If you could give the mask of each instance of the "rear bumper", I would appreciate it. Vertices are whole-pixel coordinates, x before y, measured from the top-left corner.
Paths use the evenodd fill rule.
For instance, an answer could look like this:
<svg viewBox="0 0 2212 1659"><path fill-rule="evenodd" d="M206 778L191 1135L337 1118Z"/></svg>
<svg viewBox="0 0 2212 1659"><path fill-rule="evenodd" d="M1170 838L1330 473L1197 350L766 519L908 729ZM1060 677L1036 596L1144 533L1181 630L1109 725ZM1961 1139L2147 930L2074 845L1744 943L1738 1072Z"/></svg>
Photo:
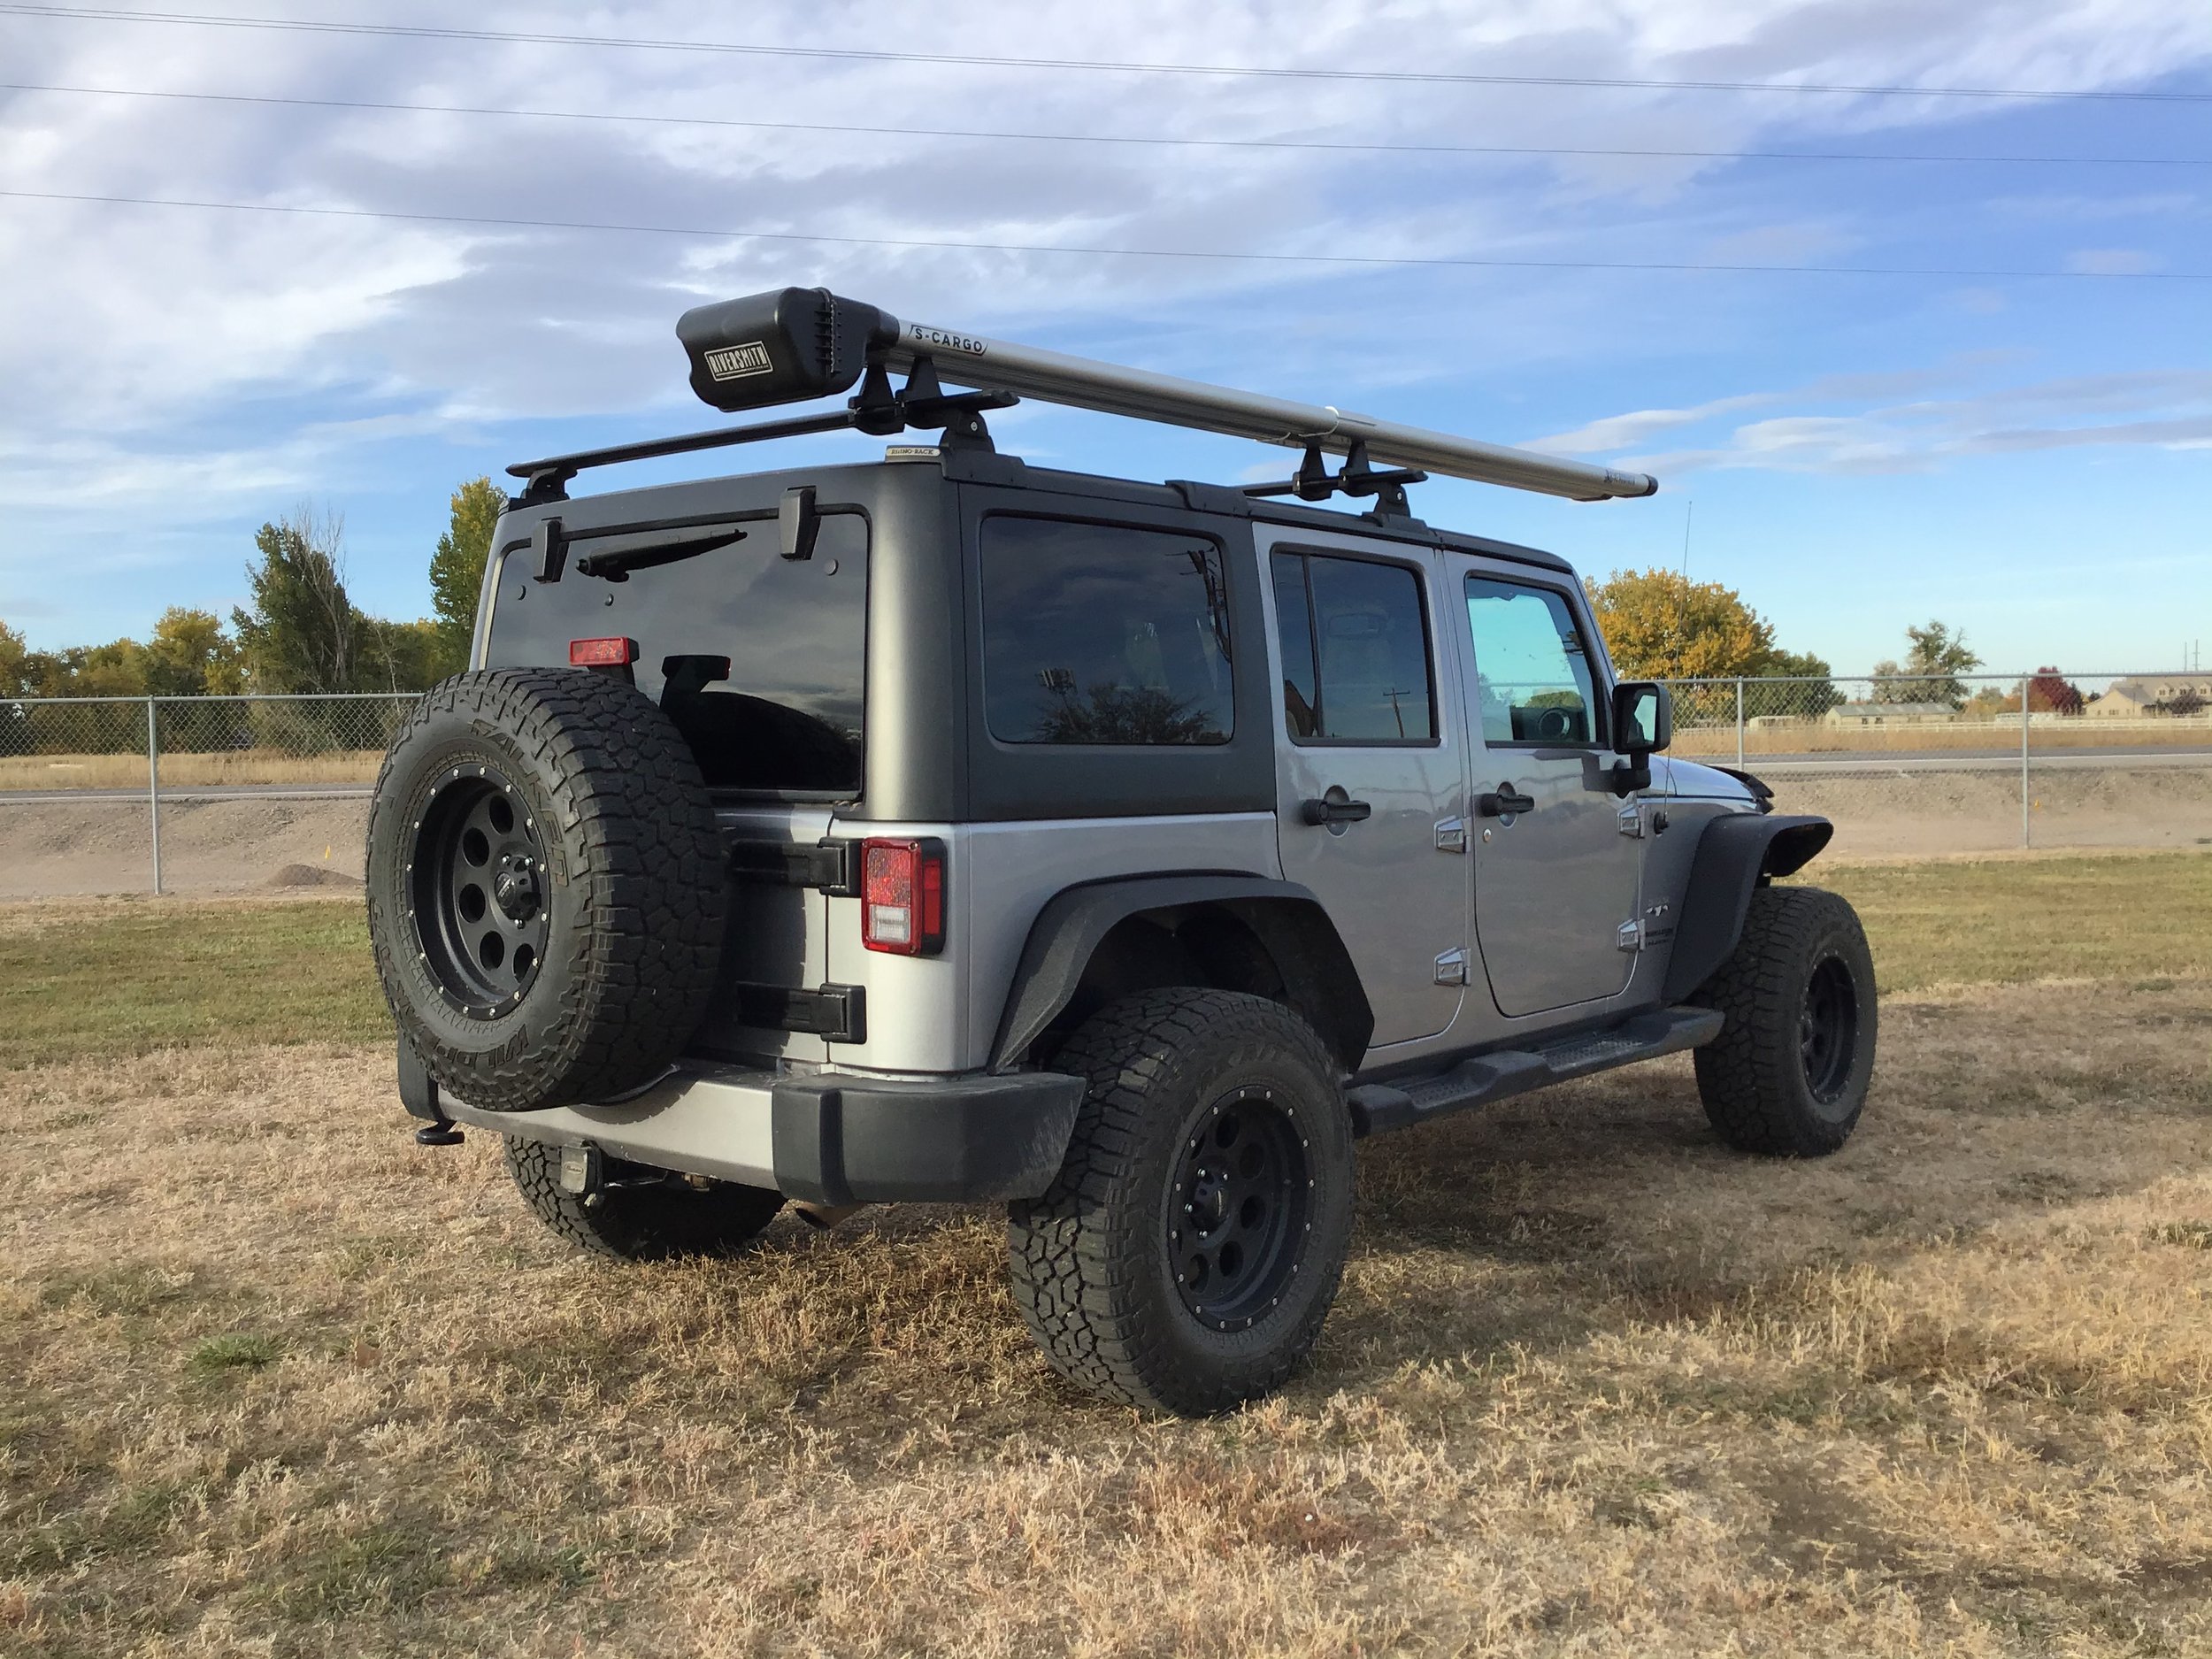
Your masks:
<svg viewBox="0 0 2212 1659"><path fill-rule="evenodd" d="M830 1205L872 1202L964 1202L1029 1197L1041 1194L1059 1170L1085 1087L1079 1077L1044 1072L889 1080L829 1072L794 1077L736 1067L688 1064L620 1104L493 1112L448 1098L440 1102L449 1118L504 1134L565 1145L590 1143L614 1158L776 1190L795 1200Z"/></svg>

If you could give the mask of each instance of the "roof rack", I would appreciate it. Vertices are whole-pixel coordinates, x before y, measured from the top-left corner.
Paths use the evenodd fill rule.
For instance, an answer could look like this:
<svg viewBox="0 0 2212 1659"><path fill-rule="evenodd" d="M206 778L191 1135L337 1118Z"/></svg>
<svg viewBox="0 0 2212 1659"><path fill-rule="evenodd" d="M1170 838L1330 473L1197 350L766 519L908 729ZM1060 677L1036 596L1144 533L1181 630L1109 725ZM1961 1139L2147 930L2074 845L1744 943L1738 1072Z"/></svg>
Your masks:
<svg viewBox="0 0 2212 1659"><path fill-rule="evenodd" d="M584 467L842 427L887 435L911 426L944 427L948 447L989 448L982 411L1025 397L1303 449L1306 457L1290 481L1251 488L1249 495L1290 494L1315 501L1334 493L1377 496L1382 511L1404 515L1404 486L1433 472L1583 501L1647 496L1657 491L1655 478L1381 420L1332 407L1279 399L914 322L822 289L786 288L692 309L676 327L691 363L690 385L702 400L723 411L752 410L861 388L845 410L518 464L508 471L530 481L520 501L560 500L565 483ZM1326 473L1325 453L1348 457L1340 474ZM940 376L978 390L947 396ZM893 391L890 373L907 374L905 388ZM1394 464L1400 471L1375 471L1375 460Z"/></svg>

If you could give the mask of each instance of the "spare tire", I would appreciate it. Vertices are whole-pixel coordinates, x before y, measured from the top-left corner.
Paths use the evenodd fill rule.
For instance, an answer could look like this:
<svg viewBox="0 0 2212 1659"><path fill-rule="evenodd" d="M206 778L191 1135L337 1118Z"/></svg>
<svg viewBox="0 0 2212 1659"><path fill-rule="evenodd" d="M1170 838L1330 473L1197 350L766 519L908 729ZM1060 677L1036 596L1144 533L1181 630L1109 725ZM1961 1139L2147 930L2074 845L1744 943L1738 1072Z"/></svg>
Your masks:
<svg viewBox="0 0 2212 1659"><path fill-rule="evenodd" d="M692 750L667 715L632 686L588 670L501 668L457 675L426 693L386 754L370 812L366 868L368 918L378 973L400 1032L439 1084L458 1100L491 1110L516 1110L606 1100L647 1085L665 1069L702 1020L716 978L727 903L726 861L707 791Z"/></svg>

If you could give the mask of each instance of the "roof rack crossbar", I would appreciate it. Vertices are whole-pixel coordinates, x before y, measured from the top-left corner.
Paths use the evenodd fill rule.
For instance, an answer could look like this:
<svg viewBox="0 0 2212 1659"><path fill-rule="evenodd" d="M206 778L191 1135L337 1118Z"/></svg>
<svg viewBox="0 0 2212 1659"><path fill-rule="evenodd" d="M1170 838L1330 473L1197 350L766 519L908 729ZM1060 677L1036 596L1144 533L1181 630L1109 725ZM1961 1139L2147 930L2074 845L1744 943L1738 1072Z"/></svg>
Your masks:
<svg viewBox="0 0 2212 1659"><path fill-rule="evenodd" d="M926 357L910 367L906 387L894 392L880 364L873 365L859 392L845 409L614 446L510 465L506 472L527 481L513 505L535 505L565 499L565 487L582 470L721 447L853 428L883 436L912 428L943 428L949 447L988 449L992 443L981 412L1018 403L1018 395L995 388L949 395L944 393Z"/></svg>
<svg viewBox="0 0 2212 1659"><path fill-rule="evenodd" d="M527 480L515 504L526 505L565 499L565 486L582 470L637 460L683 454L712 448L838 430L856 425L857 412L850 409L618 445L510 465L507 473Z"/></svg>

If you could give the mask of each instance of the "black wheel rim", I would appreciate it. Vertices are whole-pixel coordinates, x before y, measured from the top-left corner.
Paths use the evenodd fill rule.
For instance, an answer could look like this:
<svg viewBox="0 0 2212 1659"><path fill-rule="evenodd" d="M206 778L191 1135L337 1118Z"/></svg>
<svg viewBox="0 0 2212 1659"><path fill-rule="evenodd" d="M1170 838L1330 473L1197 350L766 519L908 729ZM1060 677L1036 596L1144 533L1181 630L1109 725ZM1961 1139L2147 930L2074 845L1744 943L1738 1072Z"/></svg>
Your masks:
<svg viewBox="0 0 2212 1659"><path fill-rule="evenodd" d="M435 783L415 827L408 876L421 957L448 1004L472 1018L492 1019L518 1004L541 967L551 926L542 841L534 811L512 781L494 766L472 764L449 769Z"/></svg>
<svg viewBox="0 0 2212 1659"><path fill-rule="evenodd" d="M1169 1261L1184 1304L1201 1323L1218 1332L1248 1329L1279 1304L1300 1269L1311 1186L1305 1142L1271 1089L1247 1087L1227 1094L1200 1114L1187 1131L1171 1186L1166 1244Z"/></svg>
<svg viewBox="0 0 2212 1659"><path fill-rule="evenodd" d="M1852 1076L1857 1051L1858 1002L1855 982L1846 962L1832 955L1818 962L1809 978L1800 1022L1801 1055L1806 1085L1814 1100L1824 1105L1835 1103L1844 1095Z"/></svg>

